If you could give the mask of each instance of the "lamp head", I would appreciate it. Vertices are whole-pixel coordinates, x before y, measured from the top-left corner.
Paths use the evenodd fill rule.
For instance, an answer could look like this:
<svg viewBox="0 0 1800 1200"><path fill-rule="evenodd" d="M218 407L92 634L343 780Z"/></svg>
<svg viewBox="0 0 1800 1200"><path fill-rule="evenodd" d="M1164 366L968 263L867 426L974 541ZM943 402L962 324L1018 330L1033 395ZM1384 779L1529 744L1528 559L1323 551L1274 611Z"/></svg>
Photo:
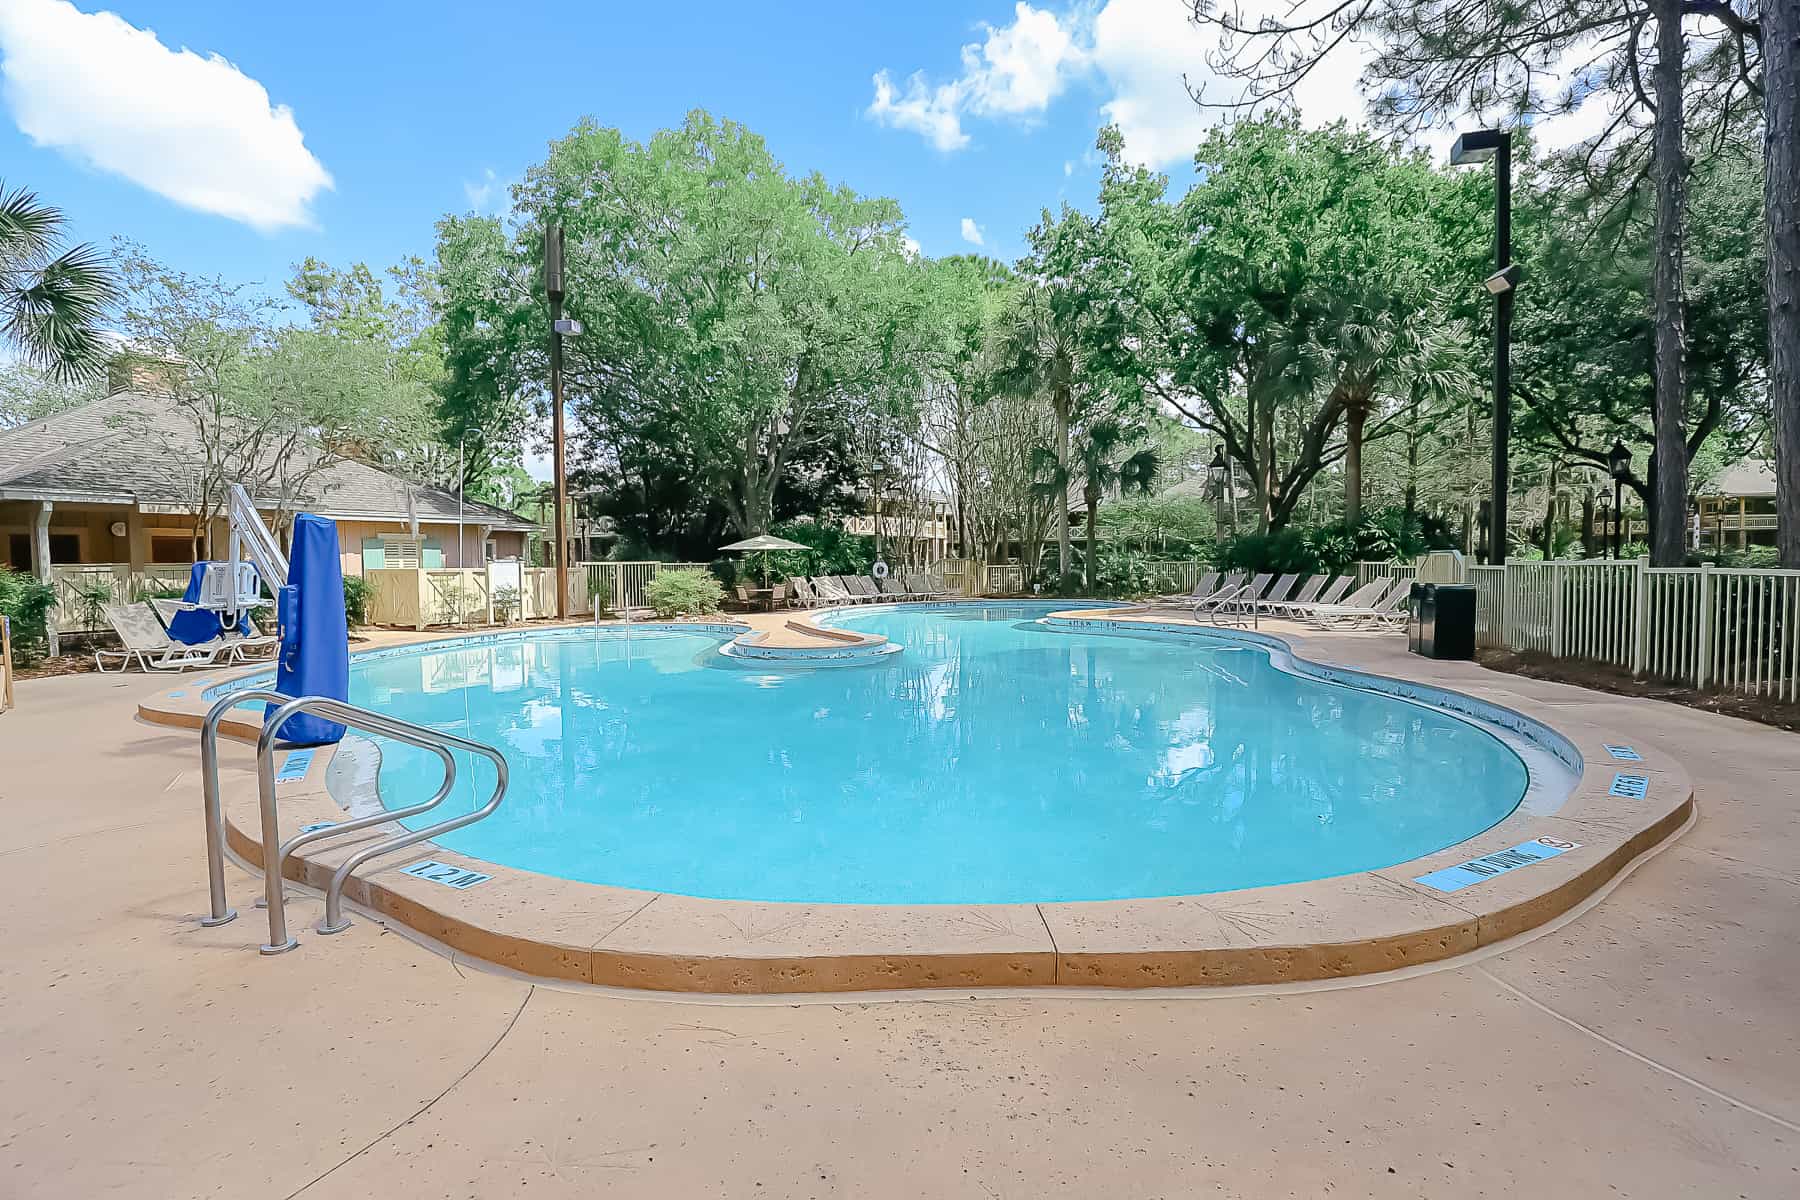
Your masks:
<svg viewBox="0 0 1800 1200"><path fill-rule="evenodd" d="M1510 135L1507 131L1494 129L1471 130L1460 134L1453 145L1449 160L1452 165L1464 165L1492 161L1501 151L1510 151Z"/></svg>
<svg viewBox="0 0 1800 1200"><path fill-rule="evenodd" d="M1617 439L1607 454L1607 461L1609 472L1614 479L1622 481L1629 477L1631 466L1631 453L1621 440Z"/></svg>
<svg viewBox="0 0 1800 1200"><path fill-rule="evenodd" d="M1497 297L1513 291L1523 279L1523 269L1515 262L1488 277L1484 281L1484 286L1489 293Z"/></svg>

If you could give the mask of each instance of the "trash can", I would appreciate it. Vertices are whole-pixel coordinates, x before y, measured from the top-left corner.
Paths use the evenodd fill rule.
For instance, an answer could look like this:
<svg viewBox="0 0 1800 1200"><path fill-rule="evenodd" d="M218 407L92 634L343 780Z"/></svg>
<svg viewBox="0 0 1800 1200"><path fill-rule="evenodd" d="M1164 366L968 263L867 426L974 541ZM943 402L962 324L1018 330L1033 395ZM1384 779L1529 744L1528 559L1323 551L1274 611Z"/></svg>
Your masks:
<svg viewBox="0 0 1800 1200"><path fill-rule="evenodd" d="M1408 632L1410 651L1425 657L1443 660L1469 660L1475 657L1476 594L1472 586L1413 583L1409 597Z"/></svg>

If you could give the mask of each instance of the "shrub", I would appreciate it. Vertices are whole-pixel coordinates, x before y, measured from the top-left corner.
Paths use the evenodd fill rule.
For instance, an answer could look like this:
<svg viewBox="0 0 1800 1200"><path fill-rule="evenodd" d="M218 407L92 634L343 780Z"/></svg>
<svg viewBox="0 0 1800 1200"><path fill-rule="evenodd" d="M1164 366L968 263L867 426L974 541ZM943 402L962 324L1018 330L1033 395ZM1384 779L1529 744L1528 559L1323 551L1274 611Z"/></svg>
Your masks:
<svg viewBox="0 0 1800 1200"><path fill-rule="evenodd" d="M870 536L852 534L835 525L806 522L787 522L774 527L770 532L777 536L808 546L810 551L787 551L767 555L771 579L787 578L795 575L830 574L867 574L874 561L874 540ZM750 555L744 568L755 574L760 570L762 555Z"/></svg>
<svg viewBox="0 0 1800 1200"><path fill-rule="evenodd" d="M48 650L47 617L55 602L55 591L29 574L0 567L0 613L9 619L15 656L21 665L36 661Z"/></svg>
<svg viewBox="0 0 1800 1200"><path fill-rule="evenodd" d="M1316 573L1320 568L1320 549L1314 540L1317 535L1293 528L1285 528L1265 533L1249 533L1240 535L1228 541L1218 555L1218 566L1229 570L1256 572L1283 573L1295 572Z"/></svg>
<svg viewBox="0 0 1800 1200"><path fill-rule="evenodd" d="M658 617L695 616L718 612L724 600L724 592L717 579L708 571L693 569L661 571L645 588L646 600Z"/></svg>
<svg viewBox="0 0 1800 1200"><path fill-rule="evenodd" d="M369 619L368 614L370 603L373 597L373 586L367 579L359 576L345 575L343 579L343 588L347 627L354 627L366 625Z"/></svg>
<svg viewBox="0 0 1800 1200"><path fill-rule="evenodd" d="M522 597L520 589L509 586L503 586L493 591L492 604L495 619L502 623L510 623L520 611Z"/></svg>

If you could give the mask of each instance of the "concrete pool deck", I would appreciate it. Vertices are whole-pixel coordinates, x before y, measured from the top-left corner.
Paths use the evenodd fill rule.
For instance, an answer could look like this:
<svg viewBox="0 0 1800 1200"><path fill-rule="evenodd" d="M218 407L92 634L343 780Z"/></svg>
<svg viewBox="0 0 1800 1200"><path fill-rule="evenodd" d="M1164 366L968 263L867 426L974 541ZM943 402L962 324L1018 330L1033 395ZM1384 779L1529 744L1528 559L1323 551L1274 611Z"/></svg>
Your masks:
<svg viewBox="0 0 1800 1200"><path fill-rule="evenodd" d="M1373 985L1259 995L961 998L952 992L888 1003L717 1005L562 990L471 970L361 919L338 938L309 937L316 901L292 904L301 952L262 959L252 879L234 870L228 881L241 921L206 931L194 735L132 722L137 702L171 686L168 677L74 676L21 683L18 710L0 716L1 837L0 1016L7 1194L22 1196L913 1196L1026 1197L1114 1192L1129 1196L1791 1196L1800 1190L1800 829L1800 738L1690 709L1404 657L1392 635L1294 636L1308 656L1515 695L1661 746L1694 778L1698 823L1576 918L1504 953Z"/></svg>
<svg viewBox="0 0 1800 1200"><path fill-rule="evenodd" d="M548 981L708 994L847 993L925 988L1094 987L1201 987L1290 984L1417 968L1504 942L1569 912L1675 834L1692 816L1692 786L1677 760L1629 732L1594 725L1513 694L1436 691L1412 669L1399 681L1285 657L1285 643L1266 639L1291 669L1474 711L1537 740L1532 785L1519 809L1489 829L1421 858L1328 878L1196 895L1101 901L992 904L809 904L710 899L578 882L474 857L441 843L425 842L370 863L350 878L344 896L364 913L481 963ZM326 784L336 747L304 752L293 778L278 785L280 841L381 806L370 776L362 802ZM263 862L263 834L250 748L226 743L220 755L226 842L245 865ZM1049 617L1069 637L1125 629L1158 633L1175 656L1196 631L1234 640L1247 635L1138 612L1078 611ZM286 877L321 891L350 854L392 835L392 825L310 844L286 858ZM210 704L203 696L216 671L139 705L141 718L196 728ZM246 722L230 713L221 729L254 738L260 715ZM744 626L706 623L691 627L720 638ZM1047 860L1043 890L1057 893L1056 861ZM502 637L486 644L499 656L519 642ZM443 886L438 874L472 884L465 889ZM458 639L459 653L484 645ZM1431 886L1447 870L1456 883ZM731 643L735 651L762 631Z"/></svg>

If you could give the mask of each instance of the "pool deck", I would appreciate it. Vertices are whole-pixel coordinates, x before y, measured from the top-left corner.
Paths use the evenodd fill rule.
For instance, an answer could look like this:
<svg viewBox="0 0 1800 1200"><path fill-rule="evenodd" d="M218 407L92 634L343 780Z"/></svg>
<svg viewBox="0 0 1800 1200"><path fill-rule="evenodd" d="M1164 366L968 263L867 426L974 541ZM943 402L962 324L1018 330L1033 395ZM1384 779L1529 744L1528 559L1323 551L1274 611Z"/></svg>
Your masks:
<svg viewBox="0 0 1800 1200"><path fill-rule="evenodd" d="M1800 738L1690 709L1406 657L1394 636L1291 634L1301 654L1551 709L1573 722L1625 731L1675 758L1695 782L1697 823L1593 904L1529 940L1397 978L1352 987L970 997L943 991L891 1001L705 1003L543 985L480 971L361 919L335 939L311 935L317 902L291 904L300 951L263 959L254 881L234 868L228 880L241 920L214 930L196 927L205 902L193 733L132 721L138 703L172 686L168 677L72 676L20 684L18 710L0 716L1 859L0 992L8 1196L267 1196L1084 1196L1791 1196L1800 1191L1800 828Z"/></svg>

